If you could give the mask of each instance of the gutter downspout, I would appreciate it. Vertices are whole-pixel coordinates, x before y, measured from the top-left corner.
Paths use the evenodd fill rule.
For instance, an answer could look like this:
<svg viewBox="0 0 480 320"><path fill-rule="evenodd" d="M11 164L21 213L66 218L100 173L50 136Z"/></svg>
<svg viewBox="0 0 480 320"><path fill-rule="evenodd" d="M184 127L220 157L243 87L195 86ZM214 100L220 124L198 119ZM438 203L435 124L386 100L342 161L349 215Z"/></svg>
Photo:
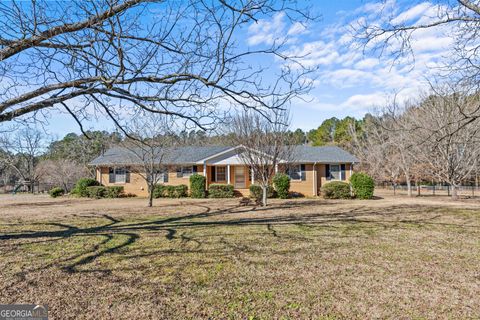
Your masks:
<svg viewBox="0 0 480 320"><path fill-rule="evenodd" d="M206 159L203 163L203 172L205 179L205 189L208 189L208 184L207 169L207 162Z"/></svg>

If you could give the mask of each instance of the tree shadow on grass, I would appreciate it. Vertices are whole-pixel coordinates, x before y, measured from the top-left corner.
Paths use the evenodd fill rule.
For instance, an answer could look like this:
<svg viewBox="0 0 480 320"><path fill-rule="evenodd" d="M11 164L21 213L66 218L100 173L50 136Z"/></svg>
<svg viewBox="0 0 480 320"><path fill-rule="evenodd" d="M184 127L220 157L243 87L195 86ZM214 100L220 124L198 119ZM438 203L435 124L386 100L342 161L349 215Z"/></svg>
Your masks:
<svg viewBox="0 0 480 320"><path fill-rule="evenodd" d="M106 214L82 216L86 219L96 219L101 218L108 221L103 224L84 228L59 222L39 223L34 225L55 226L62 230L28 231L5 234L0 234L0 241L14 240L35 240L27 243L36 243L57 241L79 237L89 237L96 236L104 238L92 246L86 247L79 253L53 261L38 268L26 271L30 272L46 268L62 266L60 268L68 273L100 271L107 273L111 270L85 270L83 267L92 263L102 256L117 253L138 241L143 233L148 232L164 233L164 237L169 241L178 241L183 245L190 243L196 244L193 249L181 249L176 252L196 252L202 248L202 236L191 237L186 234L189 230L198 230L198 228L212 228L230 226L264 226L264 234L278 240L309 241L309 238L300 232L293 234L278 232L277 227L291 225L307 230L318 228L338 228L346 225L385 229L406 227L413 224L422 227L435 225L440 226L448 226L478 228L478 226L444 223L436 220L442 215L420 216L428 209L435 210L440 208L425 207L420 205L404 205L373 209L363 206L339 210L335 212L317 212L305 214L282 213L271 216L241 216L245 212L260 213L265 212L274 213L279 209L289 209L306 206L318 205L318 201L304 201L299 203L295 202L288 202L281 204L275 204L268 207L248 207L232 206L215 210L204 204L188 204L192 206L200 207L203 211L194 214L127 223ZM259 251L241 244L228 241L222 236L220 240L224 247L237 252L254 252ZM420 215L419 219L400 219L406 212ZM130 258L141 257L157 254L163 249L159 249L153 253L131 255ZM178 236L178 228L184 231ZM126 238L117 243L119 237ZM231 218L228 213L237 214ZM162 253L167 254L172 251Z"/></svg>

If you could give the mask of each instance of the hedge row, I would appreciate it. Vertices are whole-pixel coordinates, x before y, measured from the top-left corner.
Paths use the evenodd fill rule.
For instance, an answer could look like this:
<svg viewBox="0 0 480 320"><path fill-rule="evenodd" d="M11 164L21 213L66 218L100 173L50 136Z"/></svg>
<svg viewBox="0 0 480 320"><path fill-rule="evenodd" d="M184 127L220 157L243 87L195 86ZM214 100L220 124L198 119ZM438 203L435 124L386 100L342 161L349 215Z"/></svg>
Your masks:
<svg viewBox="0 0 480 320"><path fill-rule="evenodd" d="M326 184L321 188L322 192L324 198L331 199L347 199L351 198L366 199L372 199L374 192L374 182L373 178L368 175L364 173L358 172L360 173L354 173L350 178L350 184L345 182L338 181L334 181Z"/></svg>
<svg viewBox="0 0 480 320"><path fill-rule="evenodd" d="M256 200L262 199L263 195L263 191L261 186L253 184L249 188L250 193L250 197L253 198L258 199ZM267 197L270 198L274 198L276 197L276 193L273 187L272 186L268 186L267 189Z"/></svg>
<svg viewBox="0 0 480 320"><path fill-rule="evenodd" d="M350 184L345 182L335 181L325 184L321 189L324 198L333 199L346 199L354 197L361 199L369 199L373 198L374 188L374 182L372 178L364 173L354 173L350 178ZM129 194L125 194L123 186L102 186L95 179L87 178L80 178L71 193L80 197L101 198L116 198L135 195ZM193 174L190 178L190 196L193 198L204 198L208 195L209 198L230 198L234 197L234 189L233 185L217 184L211 184L207 193L206 188L206 181L204 176L197 174ZM267 197L270 198L278 197L284 199L288 197L290 193L290 178L284 174L276 174L273 179L273 186L268 186L267 191ZM179 198L188 196L188 186L183 184L175 186L165 185L160 185L155 186L154 193L154 198L166 197L167 198ZM262 187L254 184L249 187L250 197L257 199L262 199ZM57 197L62 195L66 192L62 188L56 187L49 191L50 197Z"/></svg>
<svg viewBox="0 0 480 320"><path fill-rule="evenodd" d="M230 184L211 184L209 187L208 193L208 197L211 198L232 198L235 196L234 191L234 186Z"/></svg>
<svg viewBox="0 0 480 320"><path fill-rule="evenodd" d="M188 194L188 186L183 184L175 186L158 184L160 185L155 186L153 193L153 197L156 198L177 198L186 197Z"/></svg>
<svg viewBox="0 0 480 320"><path fill-rule="evenodd" d="M101 198L119 198L123 196L124 194L124 190L123 186L91 186L86 188L86 191L87 197L92 198L100 199Z"/></svg>

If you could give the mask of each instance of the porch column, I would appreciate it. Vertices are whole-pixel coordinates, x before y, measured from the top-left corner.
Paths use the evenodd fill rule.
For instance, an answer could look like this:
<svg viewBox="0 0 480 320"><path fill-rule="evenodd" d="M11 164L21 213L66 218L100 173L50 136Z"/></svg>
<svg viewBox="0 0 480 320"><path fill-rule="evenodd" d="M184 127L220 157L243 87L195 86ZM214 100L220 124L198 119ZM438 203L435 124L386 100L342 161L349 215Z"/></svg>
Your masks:
<svg viewBox="0 0 480 320"><path fill-rule="evenodd" d="M316 163L314 163L313 166L313 172L314 176L313 191L313 195L315 196L319 195L317 193L318 187L317 187L318 185L317 178Z"/></svg>
<svg viewBox="0 0 480 320"><path fill-rule="evenodd" d="M278 164L275 164L275 174L279 173L278 172Z"/></svg>
<svg viewBox="0 0 480 320"><path fill-rule="evenodd" d="M251 178L252 176L251 180L251 184L254 184L255 182L254 175L254 171L252 166L251 171Z"/></svg>
<svg viewBox="0 0 480 320"><path fill-rule="evenodd" d="M227 168L227 183L230 184L230 166L228 163Z"/></svg>
<svg viewBox="0 0 480 320"><path fill-rule="evenodd" d="M207 169L207 164L205 160L203 163L203 174L205 178L205 186L207 189L208 185Z"/></svg>

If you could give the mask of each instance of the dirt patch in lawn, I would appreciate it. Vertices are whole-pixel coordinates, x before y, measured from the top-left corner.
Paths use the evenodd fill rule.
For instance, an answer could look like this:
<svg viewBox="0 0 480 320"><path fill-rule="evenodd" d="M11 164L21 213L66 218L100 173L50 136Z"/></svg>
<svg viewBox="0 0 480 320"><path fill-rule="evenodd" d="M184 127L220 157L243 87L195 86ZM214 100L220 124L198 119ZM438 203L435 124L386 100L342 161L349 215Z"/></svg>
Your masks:
<svg viewBox="0 0 480 320"><path fill-rule="evenodd" d="M480 210L477 201L450 201L447 197L423 198L392 197L387 193L378 193L379 200L328 201L319 199L273 200L268 208L239 206L239 200L205 200L199 199L157 200L153 208L146 208L146 200L141 198L97 200L21 195L0 197L0 303L47 303L53 319L109 319L113 318L208 319L254 319L374 318L478 318L480 314L480 272Z"/></svg>

